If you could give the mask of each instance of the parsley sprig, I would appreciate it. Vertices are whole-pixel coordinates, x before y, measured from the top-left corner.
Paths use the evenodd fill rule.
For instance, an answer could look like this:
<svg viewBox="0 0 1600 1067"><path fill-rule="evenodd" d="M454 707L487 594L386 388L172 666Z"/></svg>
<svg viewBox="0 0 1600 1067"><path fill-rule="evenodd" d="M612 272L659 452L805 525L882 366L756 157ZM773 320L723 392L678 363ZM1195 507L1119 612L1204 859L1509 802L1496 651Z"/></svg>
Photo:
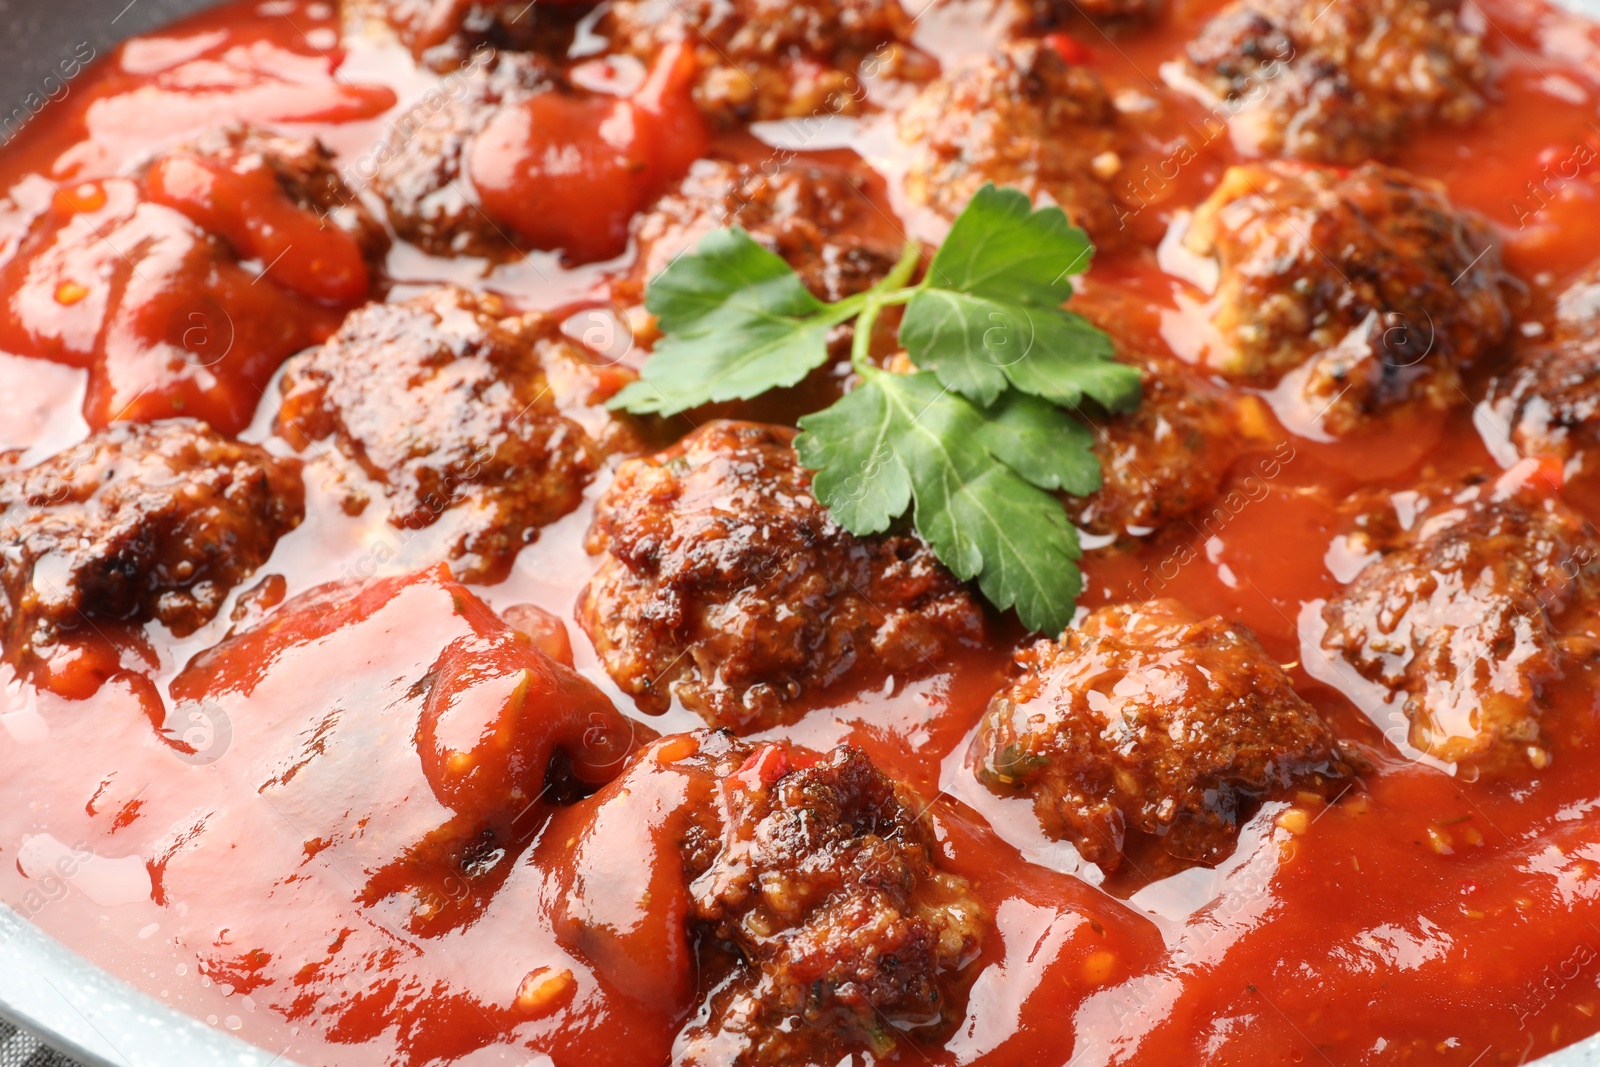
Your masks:
<svg viewBox="0 0 1600 1067"><path fill-rule="evenodd" d="M1014 607L1029 629L1058 633L1069 622L1081 587L1079 538L1055 493L1089 495L1102 480L1090 432L1068 412L1088 397L1107 410L1127 409L1139 400L1139 372L1114 360L1110 337L1061 305L1072 292L1069 278L1087 267L1094 247L1056 206L1034 210L1024 193L988 185L971 199L918 283L910 284L923 253L915 242L876 287L831 304L815 298L788 264L736 227L713 232L651 280L645 301L662 334L639 379L613 398L612 408L670 416L712 402L752 398L772 389L793 385L827 361L829 336L853 319L852 364L860 383L833 406L802 418L794 448L814 476L815 496L841 525L860 537L881 533L910 509L916 531L960 580L976 580L985 596L1000 609ZM872 329L883 309L904 306L898 338L916 371L895 374L871 360Z"/></svg>

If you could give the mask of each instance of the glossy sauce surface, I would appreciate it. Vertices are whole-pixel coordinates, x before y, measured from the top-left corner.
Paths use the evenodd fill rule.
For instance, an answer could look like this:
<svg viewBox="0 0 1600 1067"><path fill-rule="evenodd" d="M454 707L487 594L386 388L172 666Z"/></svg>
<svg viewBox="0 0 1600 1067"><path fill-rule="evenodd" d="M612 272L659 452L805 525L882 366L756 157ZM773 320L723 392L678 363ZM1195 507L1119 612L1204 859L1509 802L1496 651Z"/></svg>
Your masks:
<svg viewBox="0 0 1600 1067"><path fill-rule="evenodd" d="M1545 724L1556 758L1536 776L1477 782L1407 758L1337 689L1301 621L1339 587L1339 505L1350 493L1499 468L1509 445L1470 405L1337 442L1318 440L1298 412L1263 395L1260 432L1243 446L1224 491L1227 522L1166 531L1136 552L1088 556L1085 607L1164 595L1249 625L1343 738L1368 745L1374 761L1359 787L1332 804L1265 803L1224 863L1147 883L1136 863L1110 883L1040 833L1025 802L990 797L960 770L970 737L1020 638L1012 627L920 682L884 678L827 696L800 722L770 734L819 751L848 740L928 798L949 869L968 877L994 918L962 1020L930 1063L1519 1063L1600 1030L1600 770L1585 752L1600 736L1596 668L1573 671L1552 689ZM159 626L102 635L121 665L158 661L154 693L118 674L83 701L8 679L0 712L0 899L94 960L182 1010L304 1064L555 1063L661 1064L679 1020L670 1010L642 1011L556 938L546 876L563 868L563 817L480 884L441 874L428 892L469 920L416 927L416 911L359 888L377 870L402 863L413 895L422 859L395 844L450 819L414 753L424 709L395 686L483 626L447 581L422 577L346 621L342 645L302 632L192 663L228 633L232 600L211 624L180 640ZM243 119L320 137L354 175L391 120L438 82L397 46L343 51L327 4L289 1L226 5L109 55L0 157L0 184L88 227L115 213L130 163L219 123ZM1600 37L1590 25L1529 0L1485 0L1480 9L1499 74L1495 102L1469 130L1420 136L1395 164L1446 182L1456 203L1497 223L1510 270L1535 286L1518 319L1530 321L1600 245L1600 170L1567 165L1578 150L1599 151ZM173 395L91 386L81 339L94 303L37 293L37 315L0 323L0 385L16 406L0 442L35 459L63 449L134 404L146 418L173 411ZM409 574L435 561L427 537L345 514L332 487L309 482L306 519L259 571L286 579L274 602L334 581ZM393 300L446 280L498 292L519 309L574 311L579 332L633 253L571 269L550 252L485 270L396 245L385 263ZM582 549L589 504L544 530L503 583L470 591L496 610L531 602L568 621L576 666L648 735L698 727L687 711L639 716L599 669L571 609L594 564ZM1168 244L1101 254L1082 294L1194 363L1205 359L1204 292L1180 278ZM1175 101L1145 158L1128 159L1127 222L1154 241L1209 192L1235 153ZM1217 4L1179 0L1160 27L1111 39L1084 28L1077 42L1114 91L1144 92ZM272 319L301 332L281 343L287 353L331 333L362 264L335 242L311 269L274 272ZM584 165L645 174L617 196L640 203L701 131L616 142ZM212 420L257 442L271 436L272 370L222 362L228 400ZM180 251L141 309L148 344L206 295ZM919 24L920 43L945 60L972 46L983 4L936 6ZM160 235L176 235L208 176L171 167L159 175ZM254 250L258 271L301 239L248 232L263 213L243 188L239 217L207 223ZM874 192L887 220L900 207L882 123L870 118L840 130L890 180ZM621 110L647 130L671 79L658 70L641 97L561 119L597 125ZM710 152L757 162L779 151L747 135L723 135ZM1570 505L1600 520L1600 483L1579 475L1561 488ZM84 246L115 299L133 285L94 240ZM584 202L582 170L536 211L545 220ZM518 178L483 160L487 196L516 200ZM369 972L317 969L349 937ZM575 989L523 998L535 975L565 973ZM303 737L308 699L328 708L326 735ZM189 719L194 704L221 692L249 696ZM640 911L640 964L661 962ZM529 132L513 114L494 135L513 142ZM185 753L152 726L198 735ZM934 223L905 212L912 234L938 237ZM614 233L574 258L610 255Z"/></svg>

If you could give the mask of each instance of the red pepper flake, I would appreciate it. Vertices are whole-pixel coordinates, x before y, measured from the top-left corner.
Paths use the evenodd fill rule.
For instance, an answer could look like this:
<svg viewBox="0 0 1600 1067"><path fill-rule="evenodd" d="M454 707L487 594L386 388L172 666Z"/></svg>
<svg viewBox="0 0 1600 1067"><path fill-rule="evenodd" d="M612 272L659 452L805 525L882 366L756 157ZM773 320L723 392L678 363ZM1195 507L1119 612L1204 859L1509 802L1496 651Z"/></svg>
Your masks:
<svg viewBox="0 0 1600 1067"><path fill-rule="evenodd" d="M1073 65L1086 65L1093 61L1093 55L1088 48L1066 33L1056 32L1045 35L1044 41L1050 47L1067 63Z"/></svg>

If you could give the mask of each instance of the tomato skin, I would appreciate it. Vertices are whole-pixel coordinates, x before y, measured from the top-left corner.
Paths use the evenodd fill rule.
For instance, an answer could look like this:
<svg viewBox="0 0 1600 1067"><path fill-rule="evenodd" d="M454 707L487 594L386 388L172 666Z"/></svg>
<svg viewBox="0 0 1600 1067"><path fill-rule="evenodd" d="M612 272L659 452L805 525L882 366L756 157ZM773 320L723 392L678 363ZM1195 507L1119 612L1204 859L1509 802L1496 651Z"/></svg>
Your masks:
<svg viewBox="0 0 1600 1067"><path fill-rule="evenodd" d="M589 803L556 811L533 856L533 864L548 872L554 893L549 918L559 941L591 962L609 985L636 1004L643 1019L657 1019L668 1034L694 999L695 958L689 935L690 898L683 870L680 844L689 832L688 812L696 805L706 803L704 782L673 767L672 754L686 745L683 737L659 742L643 750L616 781Z"/></svg>
<svg viewBox="0 0 1600 1067"><path fill-rule="evenodd" d="M535 648L553 660L570 669L575 665L570 637L565 624L560 617L533 604L517 604L504 609L500 614L505 623L528 637Z"/></svg>
<svg viewBox="0 0 1600 1067"><path fill-rule="evenodd" d="M1055 32L1046 35L1044 39L1046 44L1055 51L1066 62L1071 65L1080 66L1092 63L1093 53L1084 45L1071 35L1061 32Z"/></svg>
<svg viewBox="0 0 1600 1067"><path fill-rule="evenodd" d="M241 173L218 161L178 153L155 162L144 180L149 199L181 212L199 225L229 242L242 260L259 260L280 285L308 298L330 305L347 306L362 302L370 289L369 273L359 245L350 234L291 201L270 169L263 167Z"/></svg>
<svg viewBox="0 0 1600 1067"><path fill-rule="evenodd" d="M518 105L503 108L474 140L468 162L471 178L486 214L513 229L518 237L539 249L561 249L576 264L611 258L625 249L630 218L670 182L682 176L709 145L709 134L689 95L688 85L694 71L692 55L679 45L665 51L638 94L632 98L582 97L554 91L537 94Z"/></svg>
<svg viewBox="0 0 1600 1067"><path fill-rule="evenodd" d="M435 680L419 721L415 741L422 768L439 801L471 819L491 824L508 812L520 816L543 795L550 767L560 754L573 777L592 789L614 778L637 742L637 731L589 681L543 654L525 634L505 628L461 639L446 648L434 668Z"/></svg>
<svg viewBox="0 0 1600 1067"><path fill-rule="evenodd" d="M138 184L122 178L78 186L26 221L27 232L10 259L0 264L0 350L85 368L90 372L83 417L93 429L121 420L143 421L192 415L231 435L249 424L272 373L290 354L327 339L342 318L342 308L312 299L277 280L280 264L264 276L238 262L230 243L179 210L152 201Z"/></svg>

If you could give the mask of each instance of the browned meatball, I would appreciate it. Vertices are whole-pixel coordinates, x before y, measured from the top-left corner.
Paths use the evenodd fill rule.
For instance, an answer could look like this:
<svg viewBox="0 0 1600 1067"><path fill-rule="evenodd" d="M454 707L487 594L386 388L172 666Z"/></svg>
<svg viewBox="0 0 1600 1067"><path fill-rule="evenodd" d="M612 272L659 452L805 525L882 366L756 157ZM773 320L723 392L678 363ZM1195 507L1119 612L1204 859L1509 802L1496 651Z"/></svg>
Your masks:
<svg viewBox="0 0 1600 1067"><path fill-rule="evenodd" d="M1102 467L1102 487L1088 498L1069 498L1075 523L1092 533L1119 535L1152 531L1205 508L1215 497L1239 451L1241 436L1236 401L1203 377L1172 360L1148 360L1143 365L1143 390L1140 403L1134 411L1090 420L1096 436L1095 451Z"/></svg>
<svg viewBox="0 0 1600 1067"><path fill-rule="evenodd" d="M1600 588L1600 547L1584 520L1551 497L1515 481L1520 472L1510 472L1502 481L1424 497L1425 513L1406 522L1389 508L1365 521L1354 535L1358 549L1384 552L1324 607L1322 647L1341 656L1360 676L1385 689L1409 721L1409 744L1436 758L1488 773L1544 764L1551 758L1541 739L1540 719L1544 686L1560 673L1564 639L1563 616L1570 610L1593 611ZM1407 498L1407 512L1419 504Z"/></svg>
<svg viewBox="0 0 1600 1067"><path fill-rule="evenodd" d="M858 112L866 94L859 76L904 63L897 50L876 51L909 40L912 18L898 0L809 0L803 4L781 0L616 0L602 25L618 49L651 63L672 42L690 40L699 68L693 92L696 103L715 123L746 122Z"/></svg>
<svg viewBox="0 0 1600 1067"><path fill-rule="evenodd" d="M1198 254L1215 257L1220 272L1215 324L1226 347L1218 358L1220 371L1241 380L1265 386L1292 372L1307 413L1335 435L1348 433L1386 410L1402 407L1443 408L1460 398L1458 369L1501 341L1510 323L1498 246L1485 221L1452 207L1441 184L1373 164L1351 171L1286 163L1231 167L1212 196L1196 212L1184 242Z"/></svg>
<svg viewBox="0 0 1600 1067"><path fill-rule="evenodd" d="M380 263L390 244L388 233L343 179L331 153L320 141L286 137L258 127L235 124L209 133L175 151L218 161L242 176L268 171L293 204L352 235L369 263Z"/></svg>
<svg viewBox="0 0 1600 1067"><path fill-rule="evenodd" d="M745 731L765 728L799 715L804 699L843 679L858 663L872 663L897 674L924 673L958 642L979 640L985 630L982 610L920 540L906 534L860 539L836 524L811 496L810 473L800 466L791 446L793 431L779 427L721 421L707 424L661 455L625 463L598 504L587 547L604 558L580 600L577 614L610 676L649 712L665 711L674 697L712 724Z"/></svg>
<svg viewBox="0 0 1600 1067"><path fill-rule="evenodd" d="M1109 872L1119 867L1132 837L1157 837L1168 855L1184 863L1210 864L1225 855L1254 799L1296 783L1314 786L1349 773L1333 734L1248 630L1218 617L1200 618L1172 600L1099 608L1058 641L1040 641L1017 657L1025 673L990 703L968 758L979 780L998 793L1028 794L1047 832L1073 842L1082 856Z"/></svg>
<svg viewBox="0 0 1600 1067"><path fill-rule="evenodd" d="M433 255L480 257L502 262L521 254L509 229L498 224L483 211L464 167L472 138L488 124L500 107L523 100L553 85L550 65L537 57L520 53L499 53L474 60L473 64L455 75L455 92L439 94L437 107L414 108L394 123L388 140L375 149L365 166L379 196L384 200L395 235Z"/></svg>
<svg viewBox="0 0 1600 1067"><path fill-rule="evenodd" d="M1037 36L1063 26L1076 29L1085 18L1103 26L1120 27L1153 19L1166 6L1163 0L1021 0L1018 4L1022 18L1014 28L1016 32Z"/></svg>
<svg viewBox="0 0 1600 1067"><path fill-rule="evenodd" d="M571 871L557 904L557 934L608 970L638 969L618 940L626 925L603 921L617 909L599 897L618 894L617 874L647 855L667 869L644 876L683 928L664 932L670 948L648 957L669 965L651 992L670 989L686 999L692 989L691 941L698 949L698 984L702 1007L676 1039L673 1063L711 1067L838 1063L863 1050L882 1057L963 1017L957 976L976 956L988 927L988 916L964 879L940 871L924 803L880 772L859 749L842 746L819 758L778 745L748 746L717 732L669 737L643 752L620 779L590 800L591 822L572 838ZM640 847L645 835L658 839L655 847Z"/></svg>
<svg viewBox="0 0 1600 1067"><path fill-rule="evenodd" d="M58 632L93 624L93 620L159 620L181 637L194 631L213 617L230 590L269 558L279 537L298 526L304 511L299 461L274 457L259 447L232 442L192 419L145 424L118 423L30 469L0 474L0 526L9 549L0 556L0 625L8 661L25 664L37 648L52 644Z"/></svg>
<svg viewBox="0 0 1600 1067"><path fill-rule="evenodd" d="M899 116L899 135L912 149L904 184L908 199L954 218L984 183L1017 187L1034 199L1046 194L1062 207L1071 220L1101 243L1115 240L1123 230L1111 186L1122 166L1117 147L1124 137L1118 112L1096 74L1087 68L1068 64L1056 50L1034 39L1007 43L976 64L957 68L930 84Z"/></svg>
<svg viewBox="0 0 1600 1067"><path fill-rule="evenodd" d="M478 51L530 51L553 57L566 55L576 25L589 8L583 3L549 3L526 0L341 0L341 19L346 35L360 39L384 31L391 33L426 66L441 72L453 71Z"/></svg>
<svg viewBox="0 0 1600 1067"><path fill-rule="evenodd" d="M1465 124L1482 112L1488 69L1481 38L1459 18L1459 1L1446 0L1239 0L1208 23L1187 49L1187 73L1216 104L1205 123L1217 128L1226 123L1237 145L1261 156L1286 156L1320 162L1353 164L1394 154L1420 129L1434 123Z"/></svg>
<svg viewBox="0 0 1600 1067"><path fill-rule="evenodd" d="M635 218L632 229L638 257L630 274L612 287L619 302L642 303L646 284L684 250L693 248L710 230L738 225L789 263L818 297L832 302L871 287L892 267L900 251L898 233L883 233L882 217L867 198L868 171L862 164L851 168L804 165L769 171L709 159L698 164L677 188Z"/></svg>
<svg viewBox="0 0 1600 1067"><path fill-rule="evenodd" d="M1513 444L1524 455L1547 453L1569 459L1593 448L1600 433L1600 279L1600 270L1593 268L1560 295L1555 320L1541 340L1522 346L1510 370L1492 384L1489 398L1493 409L1505 420Z"/></svg>
<svg viewBox="0 0 1600 1067"><path fill-rule="evenodd" d="M333 462L345 485L347 510L358 514L374 491L384 496L390 525L412 531L447 521L454 569L465 579L492 581L505 574L519 549L536 538L539 528L574 510L601 460L601 448L577 421L561 413L564 402L579 408L603 395L561 396L555 387L589 389L570 344L558 337L534 332L526 319L507 318L498 299L446 288L393 305L370 305L351 314L328 344L294 358L284 372L278 432L299 450L328 439L360 473Z"/></svg>

